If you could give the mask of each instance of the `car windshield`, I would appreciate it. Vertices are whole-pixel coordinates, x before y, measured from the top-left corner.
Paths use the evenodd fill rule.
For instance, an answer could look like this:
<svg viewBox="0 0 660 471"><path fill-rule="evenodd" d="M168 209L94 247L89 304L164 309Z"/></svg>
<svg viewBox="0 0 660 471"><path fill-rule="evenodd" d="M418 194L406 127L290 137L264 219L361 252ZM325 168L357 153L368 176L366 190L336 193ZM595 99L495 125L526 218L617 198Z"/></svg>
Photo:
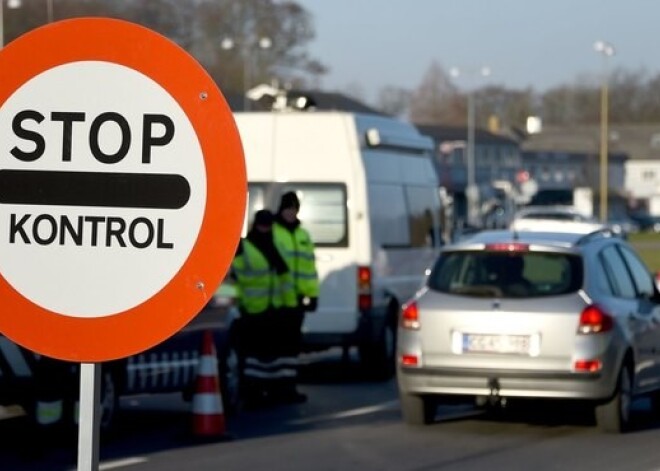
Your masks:
<svg viewBox="0 0 660 471"><path fill-rule="evenodd" d="M583 275L582 262L579 256L571 254L523 251L517 252L478 251L456 251L444 253L438 260L428 280L428 288L440 292L475 297L492 297L513 298L553 296L575 292L581 287Z"/></svg>

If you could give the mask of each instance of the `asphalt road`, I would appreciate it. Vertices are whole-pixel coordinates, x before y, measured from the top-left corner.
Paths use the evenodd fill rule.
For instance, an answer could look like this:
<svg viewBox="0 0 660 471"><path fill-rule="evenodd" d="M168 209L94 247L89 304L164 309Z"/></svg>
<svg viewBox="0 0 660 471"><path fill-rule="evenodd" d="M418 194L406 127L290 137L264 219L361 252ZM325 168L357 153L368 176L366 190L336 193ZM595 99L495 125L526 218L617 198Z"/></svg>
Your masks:
<svg viewBox="0 0 660 471"><path fill-rule="evenodd" d="M101 470L115 469L132 471L335 470L508 470L515 469L560 470L660 470L660 422L649 416L648 405L643 399L635 403L635 431L624 435L601 434L593 425L590 415L566 404L513 405L508 409L495 413L484 413L467 406L447 406L439 408L436 424L412 429L401 422L395 382L377 383L362 381L355 365L344 365L336 358L315 365L314 370L306 372L302 388L310 397L306 404L247 411L228 419L228 431L232 440L204 440L192 435L189 407L178 395L133 398L124 401L120 427L115 437L104 437L101 446ZM58 437L50 443L40 444L23 419L0 420L0 469L14 471L67 471L75 469L77 447L74 437Z"/></svg>

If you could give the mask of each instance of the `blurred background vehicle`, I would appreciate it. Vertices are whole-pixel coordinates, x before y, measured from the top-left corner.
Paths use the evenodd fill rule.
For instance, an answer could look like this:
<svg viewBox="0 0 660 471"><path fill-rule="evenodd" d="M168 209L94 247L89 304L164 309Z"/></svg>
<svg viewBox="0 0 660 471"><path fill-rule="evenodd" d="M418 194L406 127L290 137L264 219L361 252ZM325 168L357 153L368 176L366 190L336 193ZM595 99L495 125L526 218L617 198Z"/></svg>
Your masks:
<svg viewBox="0 0 660 471"><path fill-rule="evenodd" d="M624 238L628 238L629 234L638 232L640 228L639 224L635 220L625 213L620 214L612 215L608 217L607 226L616 234Z"/></svg>
<svg viewBox="0 0 660 471"><path fill-rule="evenodd" d="M606 227L593 217L586 215L573 206L550 205L548 206L527 206L519 210L515 215L509 229L515 231L534 231L557 232L573 232L588 233Z"/></svg>
<svg viewBox="0 0 660 471"><path fill-rule="evenodd" d="M635 223L640 231L649 232L660 233L660 216L655 216L650 214L646 212L632 212L629 216Z"/></svg>
<svg viewBox="0 0 660 471"><path fill-rule="evenodd" d="M632 397L648 393L655 405L660 397L660 354L656 347L660 342L660 298L654 278L629 244L609 231L600 231L590 234L498 231L485 231L461 242L444 248L433 269L423 290L403 307L399 326L397 375L404 420L410 424L425 424L432 420L437 404L467 398L482 406L497 405L512 399L535 398L578 400L594 408L597 423L605 431L624 432L629 425Z"/></svg>
<svg viewBox="0 0 660 471"><path fill-rule="evenodd" d="M167 340L141 353L114 361L103 363L101 367L101 429L108 432L114 427L118 411L120 397L144 394L155 394L180 392L187 401L193 396L204 331L212 331L218 360L218 372L224 406L227 413L234 413L240 408L240 352L236 341L238 310L231 304L234 294L230 285L222 285L216 292L206 307L187 325ZM77 363L59 361L38 355L17 345L4 336L0 336L0 406L20 405L28 415L36 415L36 403L44 394L44 388L50 396L52 388L58 390L65 396L52 399L63 399L65 413L71 415L61 419L72 423L78 389L79 372ZM54 388L52 382L64 383Z"/></svg>

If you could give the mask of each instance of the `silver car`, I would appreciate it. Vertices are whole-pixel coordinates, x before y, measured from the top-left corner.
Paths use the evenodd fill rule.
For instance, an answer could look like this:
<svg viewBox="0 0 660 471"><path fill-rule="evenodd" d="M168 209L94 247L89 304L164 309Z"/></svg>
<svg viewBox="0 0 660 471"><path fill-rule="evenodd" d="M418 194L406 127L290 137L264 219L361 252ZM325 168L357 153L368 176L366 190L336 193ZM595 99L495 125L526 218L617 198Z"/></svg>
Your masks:
<svg viewBox="0 0 660 471"><path fill-rule="evenodd" d="M463 396L475 398L478 404L492 404L511 398L546 398L580 400L595 409L597 424L606 431L621 432L630 426L630 407L633 397L647 393L660 407L660 295L649 271L627 242L605 230L589 234L489 231L480 233L459 243L445 247L428 277L425 287L402 308L397 343L397 378L404 420L410 424L426 424L433 421L437 403Z"/></svg>

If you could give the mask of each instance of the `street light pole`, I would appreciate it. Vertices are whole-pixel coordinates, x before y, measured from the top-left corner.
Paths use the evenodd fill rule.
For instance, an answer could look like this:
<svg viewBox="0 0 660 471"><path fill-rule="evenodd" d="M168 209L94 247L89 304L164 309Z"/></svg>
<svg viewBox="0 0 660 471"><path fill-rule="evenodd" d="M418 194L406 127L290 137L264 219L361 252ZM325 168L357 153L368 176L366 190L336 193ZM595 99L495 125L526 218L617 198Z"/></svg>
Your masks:
<svg viewBox="0 0 660 471"><path fill-rule="evenodd" d="M0 0L0 49L5 47L4 46L4 0Z"/></svg>
<svg viewBox="0 0 660 471"><path fill-rule="evenodd" d="M601 87L600 112L601 117L600 124L600 219L602 223L606 223L608 218L608 188L609 184L608 171L608 121L609 107L608 72L608 58L615 54L615 48L610 44L603 41L596 41L594 44L594 50L603 55L603 66Z"/></svg>
<svg viewBox="0 0 660 471"><path fill-rule="evenodd" d="M247 94L252 84L252 78L254 70L254 59L252 56L252 49L257 50L262 50L269 49L272 45L272 40L268 37L261 37L258 41L251 43L246 41L241 44L243 57L243 105L244 111L250 111L250 100ZM222 40L221 47L224 50L228 50L233 49L236 45L232 38L227 37Z"/></svg>
<svg viewBox="0 0 660 471"><path fill-rule="evenodd" d="M467 111L467 143L466 150L467 154L466 167L467 184L466 191L466 197L468 201L468 221L473 227L478 213L477 207L478 197L478 187L476 183L475 154L475 105L474 92L470 90L467 97L468 110Z"/></svg>
<svg viewBox="0 0 660 471"><path fill-rule="evenodd" d="M5 43L4 26L4 5L5 1L7 1L7 8L13 9L20 8L22 4L22 0L5 0L0 0L0 50L4 47Z"/></svg>
<svg viewBox="0 0 660 471"><path fill-rule="evenodd" d="M476 117L474 92L470 89L467 95L467 131L466 154L466 185L467 217L468 223L472 226L476 226L480 225L478 220L479 212L479 203L478 186L476 180L475 141L475 123ZM490 75L491 71L489 67L484 66L477 70L462 70L456 67L450 68L450 75L453 77L458 77L463 74L481 77L486 77Z"/></svg>

